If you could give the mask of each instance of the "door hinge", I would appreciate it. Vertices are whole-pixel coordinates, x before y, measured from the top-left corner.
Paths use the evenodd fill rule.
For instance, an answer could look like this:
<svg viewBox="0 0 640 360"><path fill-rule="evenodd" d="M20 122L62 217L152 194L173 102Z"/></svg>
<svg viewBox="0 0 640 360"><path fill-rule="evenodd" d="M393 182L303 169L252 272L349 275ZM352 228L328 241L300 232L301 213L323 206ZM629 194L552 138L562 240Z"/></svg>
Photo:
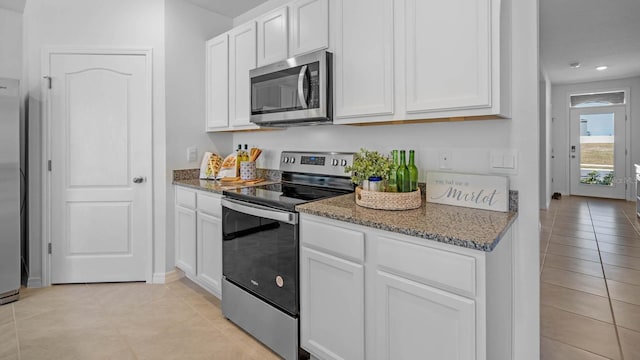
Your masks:
<svg viewBox="0 0 640 360"><path fill-rule="evenodd" d="M52 89L52 78L49 76L43 76L44 79L48 81L47 87L48 89Z"/></svg>
<svg viewBox="0 0 640 360"><path fill-rule="evenodd" d="M52 254L52 243L48 243L48 254Z"/></svg>
<svg viewBox="0 0 640 360"><path fill-rule="evenodd" d="M52 162L53 161L49 160L48 159L47 166L48 171L52 171Z"/></svg>

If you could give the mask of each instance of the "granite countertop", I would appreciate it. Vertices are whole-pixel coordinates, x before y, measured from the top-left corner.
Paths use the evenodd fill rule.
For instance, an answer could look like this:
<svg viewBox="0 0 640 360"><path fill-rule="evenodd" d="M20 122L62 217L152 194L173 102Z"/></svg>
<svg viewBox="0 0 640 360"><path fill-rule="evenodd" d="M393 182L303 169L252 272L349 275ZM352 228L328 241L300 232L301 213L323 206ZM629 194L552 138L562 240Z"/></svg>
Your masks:
<svg viewBox="0 0 640 360"><path fill-rule="evenodd" d="M356 205L353 193L340 196L312 202L296 206L296 210L300 212L384 230L408 235L477 250L492 251L517 217L517 212L512 211L506 213L430 203L423 200L421 207L414 210L394 211L370 209Z"/></svg>
<svg viewBox="0 0 640 360"><path fill-rule="evenodd" d="M240 188L266 185L276 183L279 181L274 181L268 180L255 184L250 185L242 184L224 184L211 180L189 179L182 179L180 180L174 180L172 183L175 185L187 187L192 188L196 190L206 191L219 194L222 194L224 190L230 190Z"/></svg>

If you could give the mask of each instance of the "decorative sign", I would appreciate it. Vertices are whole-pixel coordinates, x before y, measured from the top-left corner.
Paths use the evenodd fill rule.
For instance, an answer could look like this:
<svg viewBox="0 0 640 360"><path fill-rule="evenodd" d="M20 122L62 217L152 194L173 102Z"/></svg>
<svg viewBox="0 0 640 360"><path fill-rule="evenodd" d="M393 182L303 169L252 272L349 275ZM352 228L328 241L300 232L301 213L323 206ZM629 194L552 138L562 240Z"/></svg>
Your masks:
<svg viewBox="0 0 640 360"><path fill-rule="evenodd" d="M509 206L509 177L499 176L438 172L427 172L426 193L426 201L428 202L496 211L508 212Z"/></svg>

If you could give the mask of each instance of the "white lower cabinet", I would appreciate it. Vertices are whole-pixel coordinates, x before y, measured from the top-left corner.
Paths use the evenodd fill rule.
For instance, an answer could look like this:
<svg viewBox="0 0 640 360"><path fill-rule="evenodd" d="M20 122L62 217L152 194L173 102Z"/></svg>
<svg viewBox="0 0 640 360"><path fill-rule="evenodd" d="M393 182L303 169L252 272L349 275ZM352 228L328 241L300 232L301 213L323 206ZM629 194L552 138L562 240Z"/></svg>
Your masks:
<svg viewBox="0 0 640 360"><path fill-rule="evenodd" d="M317 359L383 359L387 360L408 359L487 360L512 358L512 298L511 230L509 229L492 252L474 250L302 213L300 217L300 296L301 346Z"/></svg>
<svg viewBox="0 0 640 360"><path fill-rule="evenodd" d="M222 267L222 224L221 219L204 213L198 212L197 217L197 271L196 275L198 280L210 290L218 295L221 291Z"/></svg>
<svg viewBox="0 0 640 360"><path fill-rule="evenodd" d="M384 272L379 270L375 279L376 293L375 305L376 313L375 323L377 351L375 356L379 359L448 359L452 360L475 359L475 304L473 300L458 296L439 289Z"/></svg>
<svg viewBox="0 0 640 360"><path fill-rule="evenodd" d="M220 297L221 293L222 263L221 195L176 187L175 230L176 267L182 270L187 277L213 294Z"/></svg>
<svg viewBox="0 0 640 360"><path fill-rule="evenodd" d="M362 265L306 247L301 247L300 254L300 287L301 295L300 300L301 320L301 346L322 359L364 359L364 270Z"/></svg>
<svg viewBox="0 0 640 360"><path fill-rule="evenodd" d="M180 206L176 206L175 211L175 230L176 252L176 266L189 275L195 275L196 271L196 211L191 209L185 208Z"/></svg>

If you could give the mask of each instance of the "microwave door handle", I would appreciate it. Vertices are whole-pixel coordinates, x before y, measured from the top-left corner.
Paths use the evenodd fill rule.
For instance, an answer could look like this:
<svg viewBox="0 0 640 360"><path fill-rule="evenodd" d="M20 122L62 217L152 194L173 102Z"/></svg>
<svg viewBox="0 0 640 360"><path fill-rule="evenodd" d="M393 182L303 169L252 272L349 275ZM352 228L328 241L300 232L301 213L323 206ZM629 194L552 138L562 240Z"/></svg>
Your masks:
<svg viewBox="0 0 640 360"><path fill-rule="evenodd" d="M303 109L307 109L308 107L305 94L304 91L304 81L307 71L307 65L303 65L301 69L298 78L298 94L299 100Z"/></svg>

